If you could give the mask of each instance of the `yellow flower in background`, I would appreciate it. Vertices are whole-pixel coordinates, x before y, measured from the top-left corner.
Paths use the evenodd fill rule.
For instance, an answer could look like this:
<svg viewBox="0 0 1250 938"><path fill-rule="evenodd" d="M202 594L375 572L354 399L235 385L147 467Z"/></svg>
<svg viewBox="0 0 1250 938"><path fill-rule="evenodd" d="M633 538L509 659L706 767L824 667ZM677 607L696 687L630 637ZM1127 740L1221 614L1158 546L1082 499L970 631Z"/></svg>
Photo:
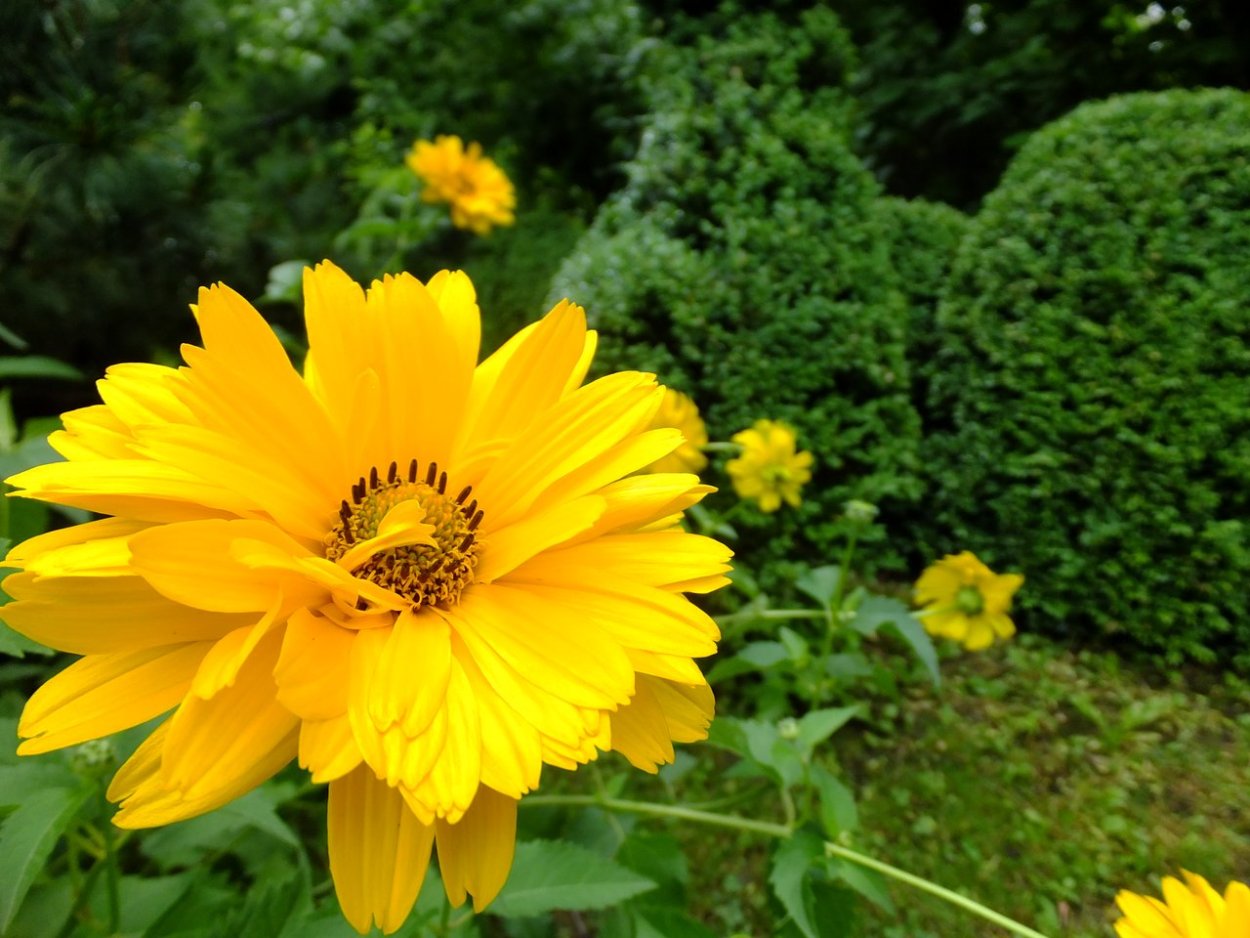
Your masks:
<svg viewBox="0 0 1250 938"><path fill-rule="evenodd" d="M1025 580L1021 574L995 574L971 552L965 551L957 555L949 555L929 566L915 584L916 603L926 610L921 619L928 633L961 642L968 650L982 650L998 639L1007 639L1016 632L1014 624L1007 614L1010 610L1012 597Z"/></svg>
<svg viewBox="0 0 1250 938"><path fill-rule="evenodd" d="M70 746L169 714L117 773L109 789L122 828L154 827L202 814L245 794L294 759L328 788L329 863L343 911L357 931L399 929L418 893L433 848L449 900L482 908L500 891L512 863L517 799L537 785L543 764L572 769L610 747L647 771L673 758L673 743L705 738L713 696L693 659L715 652L716 624L684 596L724 586L729 550L680 528L681 513L712 490L691 474L635 474L682 444L678 430L647 430L663 396L650 375L627 371L582 384L596 344L581 308L565 300L478 365L480 319L473 286L463 273L441 272L425 284L406 274L362 288L326 262L304 277L309 352L301 375L258 312L224 285L202 290L195 310L203 347L184 346L185 367L115 365L99 385L103 403L67 413L49 442L67 459L11 477L21 496L88 509L108 517L36 537L11 549L4 589L16 600L0 612L11 627L37 641L82 657L43 685L28 702L19 725L22 755Z"/></svg>
<svg viewBox="0 0 1250 938"><path fill-rule="evenodd" d="M679 472L700 473L706 466L708 461L701 449L708 441L706 429L695 402L684 394L666 386L664 396L651 428L675 428L681 431L684 437L684 443L671 453L649 466L647 471L656 473Z"/></svg>
<svg viewBox="0 0 1250 938"><path fill-rule="evenodd" d="M800 489L811 479L812 454L806 451L796 452L795 432L784 423L763 419L755 422L753 427L735 434L731 439L742 447L741 455L727 463L726 467L737 494L742 498L755 500L763 512L770 513L778 510L783 500L794 508L801 504Z"/></svg>
<svg viewBox="0 0 1250 938"><path fill-rule="evenodd" d="M1121 891L1115 899L1123 915L1114 925L1119 938L1250 938L1250 887L1240 882L1229 882L1222 897L1203 877L1183 870L1184 882L1168 876L1162 880L1163 901L1127 891Z"/></svg>
<svg viewBox="0 0 1250 938"><path fill-rule="evenodd" d="M429 203L445 202L450 204L452 222L456 226L485 236L494 226L511 226L515 220L514 212L516 201L513 185L498 165L482 155L480 144L472 143L466 148L460 137L442 135L431 141L417 140L406 157L407 166L425 183L422 198Z"/></svg>

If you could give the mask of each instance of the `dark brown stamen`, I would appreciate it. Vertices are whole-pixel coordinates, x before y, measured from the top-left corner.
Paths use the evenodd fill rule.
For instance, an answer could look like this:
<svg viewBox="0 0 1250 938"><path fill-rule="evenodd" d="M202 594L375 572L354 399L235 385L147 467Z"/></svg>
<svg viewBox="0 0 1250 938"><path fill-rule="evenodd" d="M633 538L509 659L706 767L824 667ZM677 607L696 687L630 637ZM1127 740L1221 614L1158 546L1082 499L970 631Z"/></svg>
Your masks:
<svg viewBox="0 0 1250 938"><path fill-rule="evenodd" d="M459 545L458 549L462 552L466 552L475 539L475 535L471 533L466 535Z"/></svg>
<svg viewBox="0 0 1250 938"><path fill-rule="evenodd" d="M371 467L369 474L369 489L375 489L379 487L379 479L378 472L376 467Z"/></svg>
<svg viewBox="0 0 1250 938"><path fill-rule="evenodd" d="M432 462L429 466L425 478L425 483L429 486L433 487L438 471L437 464Z"/></svg>
<svg viewBox="0 0 1250 938"><path fill-rule="evenodd" d="M465 500L472 490L472 486L466 486L459 494L456 498L456 502L459 504L463 504Z"/></svg>
<svg viewBox="0 0 1250 938"><path fill-rule="evenodd" d="M408 472L408 479L409 483L415 483L417 478L418 468L418 462L415 458L410 461Z"/></svg>
<svg viewBox="0 0 1250 938"><path fill-rule="evenodd" d="M484 511L478 510L468 524L468 530L471 532L475 530L482 520L484 515Z"/></svg>
<svg viewBox="0 0 1250 938"><path fill-rule="evenodd" d="M387 480L388 484L392 484L396 482L398 477L398 465L396 461L392 461L388 469Z"/></svg>
<svg viewBox="0 0 1250 938"><path fill-rule="evenodd" d="M439 476L437 488L438 494L445 494L448 479L447 478L447 472L441 472Z"/></svg>

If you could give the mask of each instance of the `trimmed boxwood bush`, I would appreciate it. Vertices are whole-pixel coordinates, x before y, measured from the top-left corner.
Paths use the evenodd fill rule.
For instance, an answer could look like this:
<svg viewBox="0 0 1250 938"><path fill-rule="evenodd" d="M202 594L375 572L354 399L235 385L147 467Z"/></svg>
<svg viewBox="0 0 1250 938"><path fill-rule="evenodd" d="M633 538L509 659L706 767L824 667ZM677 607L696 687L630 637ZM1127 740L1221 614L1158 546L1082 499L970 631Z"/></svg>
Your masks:
<svg viewBox="0 0 1250 938"><path fill-rule="evenodd" d="M797 428L801 446L814 452L817 465L802 508L765 516L750 506L735 506L730 516L740 535L736 548L749 566L788 556L817 561L832 548L842 503L853 496L880 503L916 499L918 420L909 398L910 383L904 347L906 307L889 264L884 223L875 210L880 189L849 147L851 119L846 83L854 61L852 48L836 17L826 9L747 15L725 6L718 13L676 27L693 38L654 51L649 89L652 111L624 188L609 201L553 282L552 300L566 295L583 304L602 337L597 367L654 369L662 381L694 395L715 439L725 440L761 417L785 420ZM733 502L732 492L720 496L725 507Z"/></svg>
<svg viewBox="0 0 1250 938"><path fill-rule="evenodd" d="M1018 600L1033 624L1080 634L1095 630L1126 634L1175 660L1232 647L1243 657L1250 653L1250 536L1250 95L1212 90L1126 96L1081 107L1033 136L970 227L938 315L940 351L933 364L925 456L934 481L929 544L935 549L976 548L1001 569L1020 569L1029 579Z"/></svg>

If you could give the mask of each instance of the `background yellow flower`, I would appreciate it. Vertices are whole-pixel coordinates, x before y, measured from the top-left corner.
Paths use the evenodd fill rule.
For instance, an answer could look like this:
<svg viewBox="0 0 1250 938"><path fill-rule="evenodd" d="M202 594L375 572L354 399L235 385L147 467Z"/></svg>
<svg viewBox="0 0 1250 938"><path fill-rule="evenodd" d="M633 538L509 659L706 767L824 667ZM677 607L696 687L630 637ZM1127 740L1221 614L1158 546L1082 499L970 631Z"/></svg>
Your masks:
<svg viewBox="0 0 1250 938"><path fill-rule="evenodd" d="M796 437L794 431L783 423L761 418L750 428L734 435L731 439L742 447L741 455L727 463L726 467L736 492L741 498L755 500L764 513L776 512L783 501L795 508L801 504L800 490L811 479L812 453L804 451L796 452Z"/></svg>
<svg viewBox="0 0 1250 938"><path fill-rule="evenodd" d="M656 473L681 472L699 474L706 466L708 461L702 450L708 441L706 429L696 404L690 397L672 388L665 387L664 397L652 423L652 428L675 428L683 433L684 443L670 454L648 466L648 471Z"/></svg>
<svg viewBox="0 0 1250 938"><path fill-rule="evenodd" d="M921 619L928 633L961 642L968 650L979 650L988 647L997 639L1006 639L1015 633L1015 627L1008 615L1013 595L1025 581L1021 574L995 574L971 552L965 551L957 555L949 555L929 566L915 584L916 603L926 609Z"/></svg>
<svg viewBox="0 0 1250 938"><path fill-rule="evenodd" d="M513 185L498 165L483 155L479 143L472 143L466 148L460 137L452 135L440 135L433 141L417 140L406 157L406 163L425 184L422 194L424 200L431 203L446 202L450 204L453 224L481 235L487 234L495 226L509 226L514 223L515 193Z"/></svg>
<svg viewBox="0 0 1250 938"><path fill-rule="evenodd" d="M259 785L294 758L328 789L329 862L342 909L358 931L399 929L415 900L434 848L449 901L485 907L503 886L512 861L517 800L537 785L543 764L572 769L611 748L648 772L674 757L673 742L703 739L714 708L712 693L693 659L716 651L716 624L683 596L724 586L729 549L679 527L681 513L710 490L688 475L635 475L682 443L676 429L647 430L663 394L649 375L625 371L582 385L595 345L581 308L565 301L477 365L480 323L474 288L465 274L442 272L425 284L406 274L374 283L367 293L328 262L304 273L309 353L301 376L266 323L242 297L222 285L201 291L196 312L204 347L184 346L185 367L116 365L101 384L103 403L68 413L49 441L66 459L9 478L22 496L97 511L106 518L31 538L9 552L5 622L38 642L82 656L33 694L19 722L20 754L47 753L170 714L118 771L108 791L124 828L154 827L208 812Z"/></svg>
<svg viewBox="0 0 1250 938"><path fill-rule="evenodd" d="M1247 938L1250 934L1250 887L1240 882L1229 882L1222 897L1203 877L1183 870L1184 882L1169 876L1162 880L1163 901L1124 890L1115 898L1124 916L1114 924L1119 938Z"/></svg>

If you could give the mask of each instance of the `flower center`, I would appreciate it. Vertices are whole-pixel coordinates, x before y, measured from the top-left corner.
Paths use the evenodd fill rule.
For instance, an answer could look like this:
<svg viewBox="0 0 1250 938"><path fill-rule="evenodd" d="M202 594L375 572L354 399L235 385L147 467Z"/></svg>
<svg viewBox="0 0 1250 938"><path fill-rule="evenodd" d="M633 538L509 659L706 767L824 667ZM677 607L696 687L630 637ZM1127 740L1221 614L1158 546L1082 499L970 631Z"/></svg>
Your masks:
<svg viewBox="0 0 1250 938"><path fill-rule="evenodd" d="M396 462L392 462L383 480L376 467L352 486L351 499L342 501L338 521L325 538L326 557L347 567L352 572L412 601L414 607L454 604L473 578L481 545L475 533L484 516L475 499L465 505L472 487L465 487L455 498L446 494L448 476L431 462L423 478L418 478L418 463L414 458L403 476Z"/></svg>
<svg viewBox="0 0 1250 938"><path fill-rule="evenodd" d="M766 481L777 486L782 485L790 481L792 477L790 469L784 465L775 464L763 467L761 474Z"/></svg>
<svg viewBox="0 0 1250 938"><path fill-rule="evenodd" d="M955 598L955 604L958 611L966 615L976 615L982 612L984 607L984 600L979 590L973 586L960 586Z"/></svg>

